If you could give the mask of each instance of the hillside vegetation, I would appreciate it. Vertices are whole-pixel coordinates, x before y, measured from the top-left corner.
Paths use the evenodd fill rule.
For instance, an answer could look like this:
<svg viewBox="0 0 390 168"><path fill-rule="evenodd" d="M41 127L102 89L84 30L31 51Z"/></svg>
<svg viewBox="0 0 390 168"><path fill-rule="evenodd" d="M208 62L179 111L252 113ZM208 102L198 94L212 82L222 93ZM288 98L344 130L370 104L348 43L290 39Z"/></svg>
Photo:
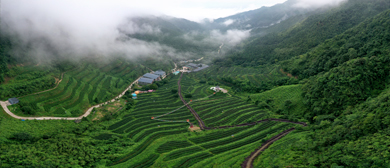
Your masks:
<svg viewBox="0 0 390 168"><path fill-rule="evenodd" d="M389 166L390 110L390 0L349 0L336 7L309 11L295 11L289 2L275 6L291 16L280 23L268 34L255 30L250 38L231 50L225 57L205 58L213 61L208 68L201 71L169 76L154 86L135 87L118 101L96 109L79 123L71 121L23 121L17 120L0 111L0 167L179 167L242 167L248 156L277 135L291 129L287 135L277 140L254 159L254 167L374 167L381 168ZM30 116L38 115L79 116L86 108L112 98L122 91L139 76L151 70L162 69L168 72L175 66L170 57L143 57L129 61L117 57L107 60L83 60L77 63L57 61L50 66L24 63L32 60L15 60L9 53L12 43L3 36L0 41L0 98L20 97L21 103L9 106L16 114ZM196 51L195 56L213 50L214 45L202 49L203 44L186 44L180 37L188 31L205 31L218 26L203 27L196 23L174 18L152 18L136 19L140 24L153 22L166 35L127 34L128 36L149 41L164 43L181 51ZM219 24L229 19L253 18L259 12L273 18L248 20L248 24L259 20L258 26L266 25L283 16L283 12L261 9L219 19L214 24ZM134 100L131 94L136 90L147 90L153 87L155 91L138 94ZM228 93L214 93L210 88L217 86L226 89ZM59 78L63 80L55 89L34 95L29 94L55 87ZM244 21L232 24L230 28L239 28ZM195 130L203 122L204 130ZM191 124L195 126L194 131L188 130ZM199 33L199 39L203 39L205 34Z"/></svg>
<svg viewBox="0 0 390 168"><path fill-rule="evenodd" d="M324 41L344 32L345 31L378 14L390 7L390 2L387 0L374 0L370 1L364 0L350 0L339 7L319 14L314 14L310 16L302 22L293 26L289 30L278 33L272 33L254 40L244 46L241 52L232 53L227 61L222 61L221 65L229 66L232 65L251 66L253 67L266 64L273 63L284 60L306 53L311 49L324 42Z"/></svg>

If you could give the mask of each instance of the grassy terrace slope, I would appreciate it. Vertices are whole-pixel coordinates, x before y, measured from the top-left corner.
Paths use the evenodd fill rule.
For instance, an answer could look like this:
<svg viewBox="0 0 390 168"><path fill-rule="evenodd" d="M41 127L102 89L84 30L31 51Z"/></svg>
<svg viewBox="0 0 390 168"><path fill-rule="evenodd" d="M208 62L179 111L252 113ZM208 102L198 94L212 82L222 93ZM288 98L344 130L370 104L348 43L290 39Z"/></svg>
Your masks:
<svg viewBox="0 0 390 168"><path fill-rule="evenodd" d="M86 109L91 106L108 100L114 97L125 89L129 84L146 71L141 65L131 64L125 61L117 60L106 65L82 64L75 68L64 73L63 80L56 89L47 92L21 97L20 101L22 104L10 106L10 110L16 114L22 116L28 115L21 111L21 106L30 106L35 113L36 116L56 116L63 117L80 116L84 111Z"/></svg>
<svg viewBox="0 0 390 168"><path fill-rule="evenodd" d="M171 90L176 89L179 75L172 77L168 83L162 86L155 92L151 93L139 94L137 99L136 106L131 113L123 116L121 120L109 126L107 130L114 134L130 138L135 144L128 150L128 154L122 156L113 161L111 165L114 167L213 167L213 165L223 165L227 167L238 167L250 153L268 139L296 125L295 124L273 121L269 121L250 126L236 127L224 129L215 129L199 132L189 132L187 123L174 122L189 119L191 123L197 123L190 111L184 107L168 115L157 119L165 120L173 122L168 122L153 120L151 118L170 112L183 106L181 100ZM204 98L213 93L209 89L210 85L198 83L197 79L185 74L181 81L182 93L190 93L194 96L185 101L194 100L190 105L196 110L205 122L207 126L217 126L237 124L241 124L262 119L267 117L267 113L263 110L238 98L228 97L227 94L217 94L197 102L198 98ZM102 134L99 138L107 135Z"/></svg>

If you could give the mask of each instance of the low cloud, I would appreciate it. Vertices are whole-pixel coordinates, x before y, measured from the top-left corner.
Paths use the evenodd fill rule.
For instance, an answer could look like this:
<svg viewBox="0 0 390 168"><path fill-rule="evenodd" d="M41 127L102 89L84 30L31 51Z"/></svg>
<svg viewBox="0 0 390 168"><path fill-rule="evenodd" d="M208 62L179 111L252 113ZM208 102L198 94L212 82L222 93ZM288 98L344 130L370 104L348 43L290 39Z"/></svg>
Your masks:
<svg viewBox="0 0 390 168"><path fill-rule="evenodd" d="M329 7L336 6L343 2L345 2L348 0L298 0L298 1L294 6L294 7L303 8L312 8Z"/></svg>
<svg viewBox="0 0 390 168"><path fill-rule="evenodd" d="M118 30L122 33L129 34L152 34L156 35L161 33L161 32L160 28L151 26L152 25L146 24L142 24L140 25L130 21L129 22L122 24L118 26Z"/></svg>
<svg viewBox="0 0 390 168"><path fill-rule="evenodd" d="M234 24L234 20L230 19L229 19L224 22L222 23L226 26L228 26L232 24L233 22Z"/></svg>
<svg viewBox="0 0 390 168"><path fill-rule="evenodd" d="M145 41L129 37L128 35L137 34L165 35L159 27L140 22L132 21L132 18L146 17L160 14L134 10L130 10L128 7L115 4L98 2L95 4L92 0L78 1L74 0L64 1L41 0L37 1L23 0L8 1L2 1L1 22L1 33L9 35L15 40L15 48L12 55L16 57L34 57L35 60L44 62L53 58L68 58L75 59L93 55L104 56L108 57L120 55L132 58L146 56L169 56L177 58L183 58L193 56L193 53L185 52L180 52L172 47L156 42ZM218 47L223 43L227 46L235 46L250 36L250 30L238 30L234 29L223 32L217 30L213 30L209 32L191 32L186 34L181 38L188 39L187 43L195 43L201 46L209 45ZM233 24L234 20L226 20L225 25ZM198 38L201 33L202 38Z"/></svg>
<svg viewBox="0 0 390 168"><path fill-rule="evenodd" d="M116 55L123 55L129 58L141 56L151 56L170 55L174 56L176 53L175 49L155 42L147 42L124 36L124 34L157 34L161 32L159 28L146 24L137 24L128 20L132 17L146 16L140 12L135 13L119 6L110 6L99 4L92 6L90 2L78 1L72 1L64 2L58 1L42 0L38 2L26 0L19 0L17 1L3 1L1 15L1 33L10 35L13 39L17 39L14 43L16 46L12 54L17 57L35 56L36 59L44 61L53 58L78 58L91 55L109 56Z"/></svg>
<svg viewBox="0 0 390 168"><path fill-rule="evenodd" d="M229 30L225 31L227 32L222 32L219 30L213 30L209 32L205 33L195 32L197 31L190 32L184 35L183 38L188 41L194 43L202 45L215 46L216 48L222 44L223 42L225 45L232 46L230 47L235 46L250 36L250 30L242 30L233 29ZM195 39L200 36L205 37L201 40L195 40Z"/></svg>
<svg viewBox="0 0 390 168"><path fill-rule="evenodd" d="M218 30L215 30L211 31L211 38L214 38L215 40L223 42L225 44L231 45L232 46L236 45L250 36L250 30L241 30L234 29L230 30L227 30L226 33L222 33Z"/></svg>

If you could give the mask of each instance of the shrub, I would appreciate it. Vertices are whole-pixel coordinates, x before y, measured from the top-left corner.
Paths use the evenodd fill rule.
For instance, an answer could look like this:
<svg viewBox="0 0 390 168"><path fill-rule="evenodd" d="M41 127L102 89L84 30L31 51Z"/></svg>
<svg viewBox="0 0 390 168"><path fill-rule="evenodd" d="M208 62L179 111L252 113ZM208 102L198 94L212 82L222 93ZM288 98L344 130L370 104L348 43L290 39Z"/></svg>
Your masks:
<svg viewBox="0 0 390 168"><path fill-rule="evenodd" d="M34 113L35 115L35 111L29 106L23 106L21 109L24 113L33 115Z"/></svg>
<svg viewBox="0 0 390 168"><path fill-rule="evenodd" d="M269 109L270 107L266 102L262 102L258 104L259 108L263 108L261 109L265 108Z"/></svg>
<svg viewBox="0 0 390 168"><path fill-rule="evenodd" d="M150 89L155 90L159 87L155 84L151 84L149 87Z"/></svg>
<svg viewBox="0 0 390 168"><path fill-rule="evenodd" d="M178 90L177 89L173 89L170 91L174 94L178 92Z"/></svg>
<svg viewBox="0 0 390 168"><path fill-rule="evenodd" d="M192 94L185 94L185 98L192 98Z"/></svg>
<svg viewBox="0 0 390 168"><path fill-rule="evenodd" d="M23 132L21 133L15 133L12 138L13 139L19 141L28 141L33 139L33 137L28 133Z"/></svg>

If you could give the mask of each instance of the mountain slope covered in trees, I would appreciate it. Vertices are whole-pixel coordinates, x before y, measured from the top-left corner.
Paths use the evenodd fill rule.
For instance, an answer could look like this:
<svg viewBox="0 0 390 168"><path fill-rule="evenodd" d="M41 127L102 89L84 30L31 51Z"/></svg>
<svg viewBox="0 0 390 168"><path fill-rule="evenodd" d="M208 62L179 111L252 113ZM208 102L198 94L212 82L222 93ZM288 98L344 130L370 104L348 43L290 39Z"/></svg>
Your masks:
<svg viewBox="0 0 390 168"><path fill-rule="evenodd" d="M303 54L325 41L357 25L367 19L372 17L389 8L390 6L390 1L386 0L375 0L371 1L363 0L351 0L338 7L322 13L317 13L310 16L302 22L293 26L289 30L278 33L272 33L254 40L244 46L241 51L230 54L229 61L224 61L224 66L238 65L245 66L255 66L272 63L288 59L295 56Z"/></svg>
<svg viewBox="0 0 390 168"><path fill-rule="evenodd" d="M216 63L220 65L240 65L251 62L254 67L262 67L271 65L281 65L283 70L298 78L302 86L302 90L297 90L300 94L301 101L290 101L286 100L285 105L278 110L273 109L276 104L261 97L262 94L249 95L251 101L272 110L281 115L286 113L289 118L297 118L301 121L305 120L311 123L309 127L291 135L295 143L279 142L286 148L272 147L256 160L255 164L259 167L284 166L300 167L304 166L327 167L339 166L352 167L387 167L389 162L387 149L389 133L388 101L389 93L389 44L390 18L389 1L351 1L345 5L324 14L310 16L306 21L287 31L274 36L268 35L259 39L265 40L255 47L250 43L240 52L231 54L231 60L221 60ZM287 56L277 52L276 46L293 47ZM310 21L315 24L315 29L299 27ZM266 64L260 64L252 63L263 55ZM358 13L365 13L365 17L357 19ZM303 111L296 111L298 106L304 106ZM306 30L298 39L299 30ZM330 24L328 28L323 29L319 26L327 27L325 23ZM264 54L264 49L269 48L268 54ZM246 49L252 49L253 53L249 53ZM334 20L330 22L326 18ZM297 48L297 44L303 44ZM285 61L277 61L273 59L283 60Z"/></svg>

